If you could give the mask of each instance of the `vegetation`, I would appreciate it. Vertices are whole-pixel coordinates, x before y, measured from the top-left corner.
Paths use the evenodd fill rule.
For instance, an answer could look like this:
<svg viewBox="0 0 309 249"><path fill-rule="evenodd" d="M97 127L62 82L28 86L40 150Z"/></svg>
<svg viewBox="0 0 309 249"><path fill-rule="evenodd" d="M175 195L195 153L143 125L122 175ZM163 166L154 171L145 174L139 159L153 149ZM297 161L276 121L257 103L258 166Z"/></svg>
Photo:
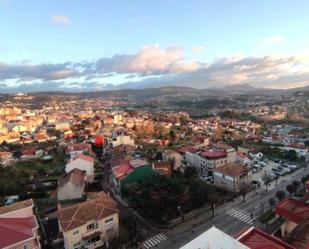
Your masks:
<svg viewBox="0 0 309 249"><path fill-rule="evenodd" d="M143 216L161 224L165 224L170 220L178 217L196 208L198 208L208 203L209 205L213 207L213 212L216 203L223 199L223 193L218 190L213 186L206 183L197 178L192 169L188 169L185 174L177 171L171 178L155 173L134 185L127 186L124 193L133 208L137 210Z"/></svg>
<svg viewBox="0 0 309 249"><path fill-rule="evenodd" d="M266 212L258 218L261 223L265 223L269 221L275 217L275 213L271 208L270 210Z"/></svg>

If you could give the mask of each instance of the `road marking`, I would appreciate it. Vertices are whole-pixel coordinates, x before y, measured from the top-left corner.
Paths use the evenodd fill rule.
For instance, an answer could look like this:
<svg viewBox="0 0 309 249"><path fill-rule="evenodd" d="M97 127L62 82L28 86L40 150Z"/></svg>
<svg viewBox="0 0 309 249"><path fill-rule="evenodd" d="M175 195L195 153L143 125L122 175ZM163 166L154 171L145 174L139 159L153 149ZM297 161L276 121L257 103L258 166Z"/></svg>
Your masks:
<svg viewBox="0 0 309 249"><path fill-rule="evenodd" d="M150 237L150 238L143 242L143 247L147 249L151 248L156 246L168 238L165 234L161 233L159 234L158 234L154 236Z"/></svg>
<svg viewBox="0 0 309 249"><path fill-rule="evenodd" d="M234 209L228 210L226 213L231 216L245 223L250 224L252 225L255 219L253 218L251 218L251 214L245 211L238 208L236 208Z"/></svg>

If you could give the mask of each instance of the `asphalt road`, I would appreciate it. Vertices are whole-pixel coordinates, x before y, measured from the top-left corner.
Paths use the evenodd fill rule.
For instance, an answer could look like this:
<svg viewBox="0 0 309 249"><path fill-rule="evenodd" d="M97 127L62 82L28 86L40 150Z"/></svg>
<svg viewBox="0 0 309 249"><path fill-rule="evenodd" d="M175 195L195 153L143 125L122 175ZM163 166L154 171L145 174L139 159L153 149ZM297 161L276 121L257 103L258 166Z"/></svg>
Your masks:
<svg viewBox="0 0 309 249"><path fill-rule="evenodd" d="M164 249L168 249L179 248L213 226L215 226L231 236L248 227L252 226L238 219L233 217L226 213L229 210L233 208L237 208L253 214L255 218L260 216L263 210L266 211L270 208L268 201L270 198L275 197L275 193L279 190L286 190L286 186L294 180L300 180L301 177L309 173L309 167L306 167L295 172L280 179L276 184L274 181L267 192L264 185L257 191L257 194L253 193L249 196L247 198L246 202L242 202L241 198L217 208L215 217L211 219L209 211L195 220L195 224L182 224L172 230L164 232L170 238L157 246L157 248ZM258 221L253 224L258 227L259 227Z"/></svg>

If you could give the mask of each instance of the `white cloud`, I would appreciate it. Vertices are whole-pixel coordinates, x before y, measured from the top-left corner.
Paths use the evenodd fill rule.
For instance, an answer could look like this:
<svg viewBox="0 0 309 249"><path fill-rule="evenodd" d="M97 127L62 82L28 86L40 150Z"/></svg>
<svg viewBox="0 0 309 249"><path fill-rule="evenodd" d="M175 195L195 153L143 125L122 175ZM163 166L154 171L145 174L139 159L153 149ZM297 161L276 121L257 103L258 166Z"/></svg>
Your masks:
<svg viewBox="0 0 309 249"><path fill-rule="evenodd" d="M193 48L192 46L192 50L191 48L192 52L196 53L200 53L204 51L205 50L205 46L194 46Z"/></svg>
<svg viewBox="0 0 309 249"><path fill-rule="evenodd" d="M270 36L272 37L268 37L263 40L264 43L272 44L277 43L281 43L284 39L284 37L282 36Z"/></svg>
<svg viewBox="0 0 309 249"><path fill-rule="evenodd" d="M58 24L67 25L71 24L71 21L69 17L65 15L52 15L51 18L51 22L55 24Z"/></svg>

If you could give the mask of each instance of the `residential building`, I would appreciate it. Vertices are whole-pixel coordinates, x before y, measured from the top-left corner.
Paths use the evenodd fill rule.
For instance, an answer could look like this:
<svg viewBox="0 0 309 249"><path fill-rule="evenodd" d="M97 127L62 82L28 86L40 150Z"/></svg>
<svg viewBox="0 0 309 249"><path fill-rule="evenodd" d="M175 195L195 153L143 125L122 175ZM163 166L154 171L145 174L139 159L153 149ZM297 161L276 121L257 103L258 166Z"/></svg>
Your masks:
<svg viewBox="0 0 309 249"><path fill-rule="evenodd" d="M104 192L93 194L87 201L66 207L61 207L60 204L58 208L59 230L63 235L65 249L95 248L99 248L104 245L108 245L108 241L117 238L119 233L119 217L118 215L119 211L116 204L112 198Z"/></svg>
<svg viewBox="0 0 309 249"><path fill-rule="evenodd" d="M132 160L128 160L130 161L123 160L116 165L112 169L112 182L115 189L119 194L121 191L126 185L136 183L137 181L142 179L148 176L153 172L152 168L146 161L139 159L136 159Z"/></svg>
<svg viewBox="0 0 309 249"><path fill-rule="evenodd" d="M158 172L166 176L171 176L172 174L172 163L170 162L154 162L153 165L153 169Z"/></svg>
<svg viewBox="0 0 309 249"><path fill-rule="evenodd" d="M223 188L230 191L238 191L240 190L242 185L248 183L249 181L249 169L245 166L241 165L237 163L230 163L223 166L219 167L214 170L214 184L219 187Z"/></svg>
<svg viewBox="0 0 309 249"><path fill-rule="evenodd" d="M81 154L79 155L73 159L70 160L66 165L65 170L67 173L73 170L74 169L78 169L86 172L87 180L90 183L94 181L94 159L93 157Z"/></svg>
<svg viewBox="0 0 309 249"><path fill-rule="evenodd" d="M7 206L0 207L0 248L7 249L37 249L41 248L38 231L39 227L33 210L34 208L34 204L32 198L27 200L18 202Z"/></svg>
<svg viewBox="0 0 309 249"><path fill-rule="evenodd" d="M79 170L81 169L75 168L74 168L74 169L67 173L61 176L60 177L58 181L57 192L57 199L60 201L68 200L81 199L83 195L86 184L86 178L87 180L86 171Z"/></svg>

